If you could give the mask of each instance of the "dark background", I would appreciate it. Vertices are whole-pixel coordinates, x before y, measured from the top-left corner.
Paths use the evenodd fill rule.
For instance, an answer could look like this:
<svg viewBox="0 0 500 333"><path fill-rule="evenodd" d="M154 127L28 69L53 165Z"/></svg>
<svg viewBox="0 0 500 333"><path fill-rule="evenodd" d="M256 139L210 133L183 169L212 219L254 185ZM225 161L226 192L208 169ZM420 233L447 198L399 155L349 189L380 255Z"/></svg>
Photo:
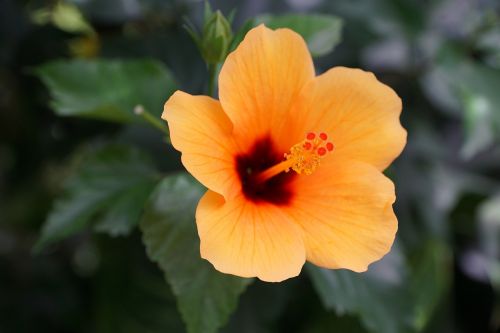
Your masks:
<svg viewBox="0 0 500 333"><path fill-rule="evenodd" d="M500 326L500 253L500 2L492 0L443 0L425 1L399 0L353 1L299 0L277 1L250 0L246 1L213 1L212 6L226 13L236 7L235 30L248 18L263 13L316 12L336 15L344 20L343 39L334 52L315 60L318 74L338 64L372 71L399 94L403 101L402 123L409 133L407 148L387 173L395 180L398 197L396 209L400 224L398 238L409 258L420 255L423 243L436 242L441 250L435 253L442 264L436 272L444 285L436 287L436 299L422 332L496 332ZM79 56L68 49L68 42L77 36L50 24L35 24L31 18L33 12L54 2L0 0L0 332L175 332L184 330L174 299L160 272L146 257L139 230L128 237L114 237L83 232L34 255L31 248L71 166L72 155L85 143L113 137L124 142L132 142L149 152L163 172L181 168L177 155L162 143L160 136L144 127L121 125L94 120L58 116L50 109L48 90L30 70L49 60ZM86 56L108 58L127 58L148 57L160 60L173 72L180 89L194 94L205 93L207 78L206 68L194 44L182 26L184 16L201 25L203 3L196 1L124 0L74 0L100 37L97 52ZM238 309L224 330L244 332L364 332L356 314L343 315L330 312L323 308L306 274L280 284L255 283L242 295Z"/></svg>

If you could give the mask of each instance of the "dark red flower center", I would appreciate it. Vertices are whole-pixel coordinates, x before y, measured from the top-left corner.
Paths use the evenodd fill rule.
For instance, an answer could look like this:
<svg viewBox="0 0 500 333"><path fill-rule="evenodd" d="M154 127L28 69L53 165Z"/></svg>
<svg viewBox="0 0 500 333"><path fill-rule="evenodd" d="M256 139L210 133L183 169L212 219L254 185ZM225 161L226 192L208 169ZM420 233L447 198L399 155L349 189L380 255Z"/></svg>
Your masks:
<svg viewBox="0 0 500 333"><path fill-rule="evenodd" d="M257 179L258 174L274 165L283 161L283 152L276 149L271 137L267 136L260 139L256 140L247 153L236 156L235 160L237 170L242 186L243 193L248 200L258 203L261 202L266 202L278 205L288 205L293 197L293 192L291 188L291 181L297 174L294 172L282 173L271 178L263 182Z"/></svg>

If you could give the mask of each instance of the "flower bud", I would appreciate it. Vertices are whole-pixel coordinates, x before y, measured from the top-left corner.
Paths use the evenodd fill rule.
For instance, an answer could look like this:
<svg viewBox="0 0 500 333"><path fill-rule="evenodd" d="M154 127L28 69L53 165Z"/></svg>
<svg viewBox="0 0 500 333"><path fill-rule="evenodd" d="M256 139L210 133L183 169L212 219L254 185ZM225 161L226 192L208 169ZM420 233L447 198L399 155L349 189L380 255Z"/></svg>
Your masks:
<svg viewBox="0 0 500 333"><path fill-rule="evenodd" d="M216 11L209 16L204 25L200 46L203 57L208 64L215 64L224 60L227 55L232 39L232 32L230 24L220 11Z"/></svg>

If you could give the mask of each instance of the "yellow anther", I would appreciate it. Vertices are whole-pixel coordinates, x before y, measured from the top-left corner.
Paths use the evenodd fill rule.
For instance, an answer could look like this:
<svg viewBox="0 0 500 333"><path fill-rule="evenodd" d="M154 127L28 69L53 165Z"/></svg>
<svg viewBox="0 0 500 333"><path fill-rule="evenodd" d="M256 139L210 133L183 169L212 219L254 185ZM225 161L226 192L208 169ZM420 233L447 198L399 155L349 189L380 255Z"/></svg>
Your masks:
<svg viewBox="0 0 500 333"><path fill-rule="evenodd" d="M289 153L285 155L286 160L293 162L290 168L299 174L303 173L307 175L311 174L319 167L322 156L319 155L316 150L310 149L306 149L307 141L292 146ZM287 168L286 172L290 171Z"/></svg>

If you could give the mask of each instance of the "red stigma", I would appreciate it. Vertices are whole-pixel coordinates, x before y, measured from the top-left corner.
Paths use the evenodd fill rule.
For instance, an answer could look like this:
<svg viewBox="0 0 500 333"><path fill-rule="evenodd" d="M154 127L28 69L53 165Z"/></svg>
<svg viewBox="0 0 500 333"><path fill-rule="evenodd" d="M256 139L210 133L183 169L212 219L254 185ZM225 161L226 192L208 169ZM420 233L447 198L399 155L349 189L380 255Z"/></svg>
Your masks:
<svg viewBox="0 0 500 333"><path fill-rule="evenodd" d="M333 143L329 142L327 144L326 142L326 147L328 151L332 151L334 148L334 147Z"/></svg>
<svg viewBox="0 0 500 333"><path fill-rule="evenodd" d="M309 133L307 133L306 138L308 140L314 140L315 136L315 134L311 132Z"/></svg>
<svg viewBox="0 0 500 333"><path fill-rule="evenodd" d="M323 132L319 134L319 136L321 140L326 141L328 138L327 134Z"/></svg>
<svg viewBox="0 0 500 333"><path fill-rule="evenodd" d="M312 144L309 142L305 142L303 146L306 150L310 150L312 148Z"/></svg>
<svg viewBox="0 0 500 333"><path fill-rule="evenodd" d="M319 147L317 151L318 155L323 156L327 153L327 150L323 147Z"/></svg>

